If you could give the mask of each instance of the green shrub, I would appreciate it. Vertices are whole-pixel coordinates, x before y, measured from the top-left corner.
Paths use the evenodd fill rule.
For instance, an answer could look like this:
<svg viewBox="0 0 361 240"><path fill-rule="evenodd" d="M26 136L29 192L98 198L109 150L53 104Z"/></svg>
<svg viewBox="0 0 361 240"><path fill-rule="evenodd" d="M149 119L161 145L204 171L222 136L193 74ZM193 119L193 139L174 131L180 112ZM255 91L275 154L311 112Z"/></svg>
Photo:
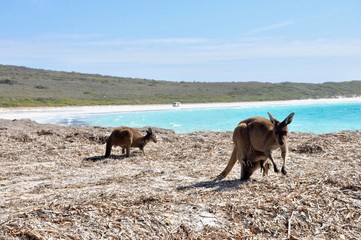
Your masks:
<svg viewBox="0 0 361 240"><path fill-rule="evenodd" d="M14 80L6 79L2 79L4 80L0 80L0 84L14 85L19 83L18 82Z"/></svg>

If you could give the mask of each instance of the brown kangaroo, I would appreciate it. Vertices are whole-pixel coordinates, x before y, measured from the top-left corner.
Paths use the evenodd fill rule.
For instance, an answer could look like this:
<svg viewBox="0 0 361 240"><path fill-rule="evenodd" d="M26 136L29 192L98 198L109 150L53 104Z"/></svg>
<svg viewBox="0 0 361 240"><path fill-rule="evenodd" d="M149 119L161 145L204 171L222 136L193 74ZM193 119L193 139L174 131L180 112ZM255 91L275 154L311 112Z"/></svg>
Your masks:
<svg viewBox="0 0 361 240"><path fill-rule="evenodd" d="M121 146L123 155L126 149L126 156L129 157L130 153L130 147L137 148L139 148L143 153L145 155L144 151L144 147L149 143L149 141L157 142L156 136L152 130L153 129L149 128L146 130L146 134L145 136L141 135L138 131L133 128L123 126L123 127L116 128L107 139L106 148L105 158L109 157L111 152L112 146Z"/></svg>
<svg viewBox="0 0 361 240"><path fill-rule="evenodd" d="M104 157L106 158L110 156L112 146L118 146L122 147L122 149L126 148L126 156L129 157L130 153L130 148L132 144L133 140L133 133L129 129L125 129L120 128L116 129L115 129L108 138L106 144L106 152Z"/></svg>
<svg viewBox="0 0 361 240"><path fill-rule="evenodd" d="M288 126L293 120L294 113L292 113L281 122L276 119L269 113L268 113L270 120L260 117L254 117L241 121L235 129L233 135L234 148L230 159L226 167L222 173L217 176L216 180L221 180L227 176L237 161L238 160L243 163L242 165L241 180L245 180L249 179L256 169L261 168L264 175L267 175L269 166L268 159L273 163L275 173L279 171L272 157L272 151L279 148L281 149L281 154L283 161L282 169L281 170L284 175L287 173L285 165L288 152L288 139L287 135L288 131Z"/></svg>

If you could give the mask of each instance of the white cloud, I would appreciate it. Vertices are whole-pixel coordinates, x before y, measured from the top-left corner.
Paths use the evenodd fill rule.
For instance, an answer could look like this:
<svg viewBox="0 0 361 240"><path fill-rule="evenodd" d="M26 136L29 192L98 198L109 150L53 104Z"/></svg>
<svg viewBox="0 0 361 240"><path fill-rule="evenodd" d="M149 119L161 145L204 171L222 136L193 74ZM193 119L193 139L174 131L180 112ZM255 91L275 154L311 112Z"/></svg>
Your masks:
<svg viewBox="0 0 361 240"><path fill-rule="evenodd" d="M252 29L243 33L243 35L253 35L259 33L271 31L283 28L288 27L294 24L294 21L290 20L285 20L287 21L284 21L277 23L264 26Z"/></svg>
<svg viewBox="0 0 361 240"><path fill-rule="evenodd" d="M275 41L259 41L251 42L247 41L229 42L221 42L213 40L191 38L179 39L149 39L130 41L119 40L111 41L100 41L88 43L89 41L64 42L30 41L0 41L0 54L2 63L6 64L8 59L14 61L18 60L41 61L47 61L58 62L64 64L82 65L93 64L154 64L158 65L183 64L205 64L213 62L233 61L251 59L291 58L322 57L361 57L361 39L345 40L326 40L304 41L286 42L277 40Z"/></svg>
<svg viewBox="0 0 361 240"><path fill-rule="evenodd" d="M110 47L110 46L114 47L129 46L141 48L152 46L163 46L176 45L193 44L197 44L206 43L210 40L203 38L166 38L162 39L143 39L127 40L121 39L103 40L93 41L95 40L85 41L82 43L83 45L94 46Z"/></svg>
<svg viewBox="0 0 361 240"><path fill-rule="evenodd" d="M87 61L109 61L123 63L138 63L161 64L169 65L170 64L202 64L211 62L243 60L248 59L262 59L277 58L300 57L361 57L361 39L345 41L326 40L287 42L259 42L253 43L245 42L219 43L211 41L197 42L181 45L174 45L162 44L161 41L155 41L151 47L148 40L145 44L143 41L133 42L131 46L126 46L122 44L110 47L106 45L98 49L75 49L72 51L79 51L79 57L86 56Z"/></svg>

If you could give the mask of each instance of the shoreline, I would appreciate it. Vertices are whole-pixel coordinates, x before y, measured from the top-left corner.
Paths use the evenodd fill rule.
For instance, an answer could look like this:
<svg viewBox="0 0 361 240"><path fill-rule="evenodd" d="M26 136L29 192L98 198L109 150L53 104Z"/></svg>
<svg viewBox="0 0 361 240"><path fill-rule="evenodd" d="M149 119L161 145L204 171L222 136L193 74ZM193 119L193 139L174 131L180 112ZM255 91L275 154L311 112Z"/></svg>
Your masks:
<svg viewBox="0 0 361 240"><path fill-rule="evenodd" d="M180 103L180 107L173 107L172 103L166 104L129 105L105 105L83 106L50 107L20 107L0 108L0 118L5 119L15 119L47 117L51 116L64 115L96 114L103 113L130 112L155 111L159 111L179 109L194 109L215 108L238 107L253 107L269 105L277 106L288 105L300 105L317 104L342 103L361 102L361 97L354 97L352 98L335 98L315 99L293 100L268 101L250 102L226 102L204 103Z"/></svg>

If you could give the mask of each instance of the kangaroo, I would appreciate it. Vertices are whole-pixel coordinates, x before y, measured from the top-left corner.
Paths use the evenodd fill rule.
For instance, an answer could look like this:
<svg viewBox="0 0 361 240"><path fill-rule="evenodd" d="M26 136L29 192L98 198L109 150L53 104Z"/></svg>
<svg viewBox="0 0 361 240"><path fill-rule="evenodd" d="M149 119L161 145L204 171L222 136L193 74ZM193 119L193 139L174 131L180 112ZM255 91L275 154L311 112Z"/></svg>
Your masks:
<svg viewBox="0 0 361 240"><path fill-rule="evenodd" d="M104 157L106 158L110 156L112 146L118 146L122 147L122 150L126 149L126 157L129 157L130 153L130 148L133 142L133 135L132 131L128 129L119 128L114 130L108 138L106 144L106 152ZM124 154L124 151L121 152Z"/></svg>
<svg viewBox="0 0 361 240"><path fill-rule="evenodd" d="M133 128L123 126L115 129L108 138L106 145L106 152L104 157L106 158L110 156L112 146L118 146L122 147L122 153L124 154L126 149L126 156L129 157L131 147L135 148L139 148L143 153L145 156L144 147L150 142L148 141L153 141L155 144L157 141L156 136L150 127L146 131L146 135L142 136L138 131Z"/></svg>
<svg viewBox="0 0 361 240"><path fill-rule="evenodd" d="M268 159L272 162L275 172L280 172L272 157L272 151L279 148L281 149L281 154L283 161L282 169L281 170L284 175L287 174L286 167L286 160L288 153L288 139L287 135L288 131L288 125L293 121L294 113L289 114L281 123L269 113L268 113L270 120L260 117L254 117L241 121L234 130L233 135L234 148L230 159L226 167L222 173L217 176L216 180L221 180L227 176L237 161L238 160L243 163L242 165L241 180L245 180L249 179L256 169L260 168L264 175L268 173L269 164Z"/></svg>

